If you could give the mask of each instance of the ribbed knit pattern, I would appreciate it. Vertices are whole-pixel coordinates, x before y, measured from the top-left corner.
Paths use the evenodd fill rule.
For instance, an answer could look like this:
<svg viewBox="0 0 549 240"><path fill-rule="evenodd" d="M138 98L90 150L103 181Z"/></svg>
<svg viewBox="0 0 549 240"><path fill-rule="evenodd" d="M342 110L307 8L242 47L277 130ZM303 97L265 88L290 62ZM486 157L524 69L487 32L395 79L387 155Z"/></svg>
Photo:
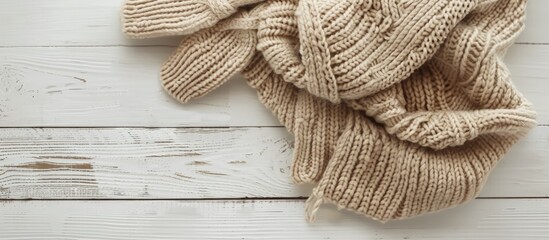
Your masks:
<svg viewBox="0 0 549 240"><path fill-rule="evenodd" d="M295 182L318 182L306 204L307 219L312 220L321 203L330 203L382 221L412 217L456 206L477 196L491 171L508 150L535 125L535 114L530 103L515 89L502 59L507 49L523 27L525 0L441 0L437 1L373 0L270 0L241 9L216 25L187 36L162 72L163 85L171 95L183 102L201 96L215 88L237 71L241 71L251 87L257 90L259 99L295 137L292 173Z"/></svg>
<svg viewBox="0 0 549 240"><path fill-rule="evenodd" d="M342 131L345 119L344 119L346 108L342 108L331 103L320 99L284 81L281 75L275 74L259 52L254 58L251 63L243 72L250 85L256 89L260 100L268 109L272 111L281 123L285 125L289 132L293 134L295 139L292 169L292 175L296 183L316 182L320 180L327 163L333 154L336 142Z"/></svg>
<svg viewBox="0 0 549 240"><path fill-rule="evenodd" d="M122 12L123 31L127 35L134 38L145 38L189 34L214 25L219 21L228 17L237 11L238 7L263 1L265 0L126 0Z"/></svg>
<svg viewBox="0 0 549 240"><path fill-rule="evenodd" d="M443 149L449 146L458 146L481 135L496 133L505 134L523 131L525 127L532 125L535 114L527 102L514 88L510 80L509 72L503 63L503 54L521 29L524 16L524 2L516 1L500 1L486 3L472 12L452 30L446 42L433 58L426 63L410 77L388 89L358 100L349 101L350 105L357 109L364 109L366 113L385 125L388 132L395 135L401 139L436 149Z"/></svg>
<svg viewBox="0 0 549 240"><path fill-rule="evenodd" d="M461 146L437 151L411 144L400 140L389 134L380 126L353 111L349 117L343 135L339 138L335 152L319 184L308 201L309 217L313 217L318 203L323 201L335 204L339 207L349 209L364 214L381 221L406 218L455 206L474 198L478 194L488 175L498 161L517 140L518 136L483 135Z"/></svg>
<svg viewBox="0 0 549 240"><path fill-rule="evenodd" d="M179 47L163 66L161 73L162 87L172 96L181 102L184 103L191 99L200 97L224 83L232 76L247 66L255 51L256 39L254 32L247 30L221 31L215 28L203 30L197 34L184 38ZM218 28L222 27L223 23L216 27ZM227 22L232 23L230 18Z"/></svg>
<svg viewBox="0 0 549 240"><path fill-rule="evenodd" d="M336 103L343 99L357 99L382 90L406 78L432 56L442 43L449 32L461 19L473 9L476 1L454 0L425 0L409 1L387 0L359 0L343 1L311 0L289 0L283 1L289 11L297 11L299 15L278 13L277 22L288 23L283 29L277 24L266 23L268 31L259 30L259 49L264 53L267 60L277 72L283 75L286 81L290 81L316 95ZM288 38L287 31L296 31L300 38L293 41L283 40ZM299 42L300 54L295 55L295 42ZM274 31L268 28L276 28L282 31Z"/></svg>

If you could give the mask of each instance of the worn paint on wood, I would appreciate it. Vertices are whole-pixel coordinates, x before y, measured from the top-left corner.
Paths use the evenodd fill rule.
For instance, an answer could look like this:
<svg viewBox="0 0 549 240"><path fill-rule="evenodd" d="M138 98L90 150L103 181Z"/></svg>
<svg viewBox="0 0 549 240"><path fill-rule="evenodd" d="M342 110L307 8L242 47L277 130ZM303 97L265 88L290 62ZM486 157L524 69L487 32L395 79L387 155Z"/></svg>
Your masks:
<svg viewBox="0 0 549 240"><path fill-rule="evenodd" d="M413 219L382 224L347 211L338 211L332 207L324 207L319 211L317 223L309 224L304 220L304 200L216 201L25 201L5 202L0 205L0 239L91 239L95 240L186 239L355 239L411 240L416 239L454 239L465 240L536 239L545 240L549 238L549 199L534 200L510 199L481 199L440 213L428 215Z"/></svg>
<svg viewBox="0 0 549 240"><path fill-rule="evenodd" d="M0 193L0 198L8 199L83 198L107 199L120 198L156 198L160 199L173 198L187 199L210 198L265 198L304 197L310 193L310 186L297 186L292 183L290 172L292 149L292 138L284 128L224 128L202 129L169 128L151 129L136 128L108 129L95 128L91 129L59 128L33 129L22 128L0 129L0 186L5 187ZM549 154L549 126L539 126L528 137L514 147L493 172L480 197L549 197L549 162L545 160Z"/></svg>
<svg viewBox="0 0 549 240"><path fill-rule="evenodd" d="M0 126L145 126L149 127L170 126L267 126L280 125L268 110L259 103L255 91L248 86L242 78L236 77L223 86L204 97L183 105L168 96L162 89L159 79L159 68L174 48L166 47L146 47L133 49L121 48L0 48Z"/></svg>
<svg viewBox="0 0 549 240"><path fill-rule="evenodd" d="M0 109L0 126L95 126L175 127L184 126L281 126L274 116L259 103L255 92L240 78L231 79L227 84L204 97L185 105L180 104L171 98L162 90L158 78L158 74L161 64L173 49L169 47L111 48L0 48ZM539 113L539 124L549 124L549 105L545 104L545 90L549 88L549 45L515 45L510 50L505 60L508 64L515 84L534 104Z"/></svg>
<svg viewBox="0 0 549 240"><path fill-rule="evenodd" d="M73 170L90 170L94 167L89 163L71 163L65 164L50 162L40 161L36 161L38 162L34 162L17 165L9 165L3 166L7 169L20 169L43 170L50 170L67 169L72 171ZM84 158L87 159L91 159L89 158ZM56 157L51 157L54 158ZM69 157L64 157L67 158Z"/></svg>
<svg viewBox="0 0 549 240"><path fill-rule="evenodd" d="M283 128L215 128L211 129L161 128L157 129L145 128L90 129L64 128L31 129L27 128L0 129L0 186L5 187L0 193L1 199L88 198L217 198L268 197L272 196L285 197L307 196L309 188L295 187L291 180L290 173L292 139Z"/></svg>

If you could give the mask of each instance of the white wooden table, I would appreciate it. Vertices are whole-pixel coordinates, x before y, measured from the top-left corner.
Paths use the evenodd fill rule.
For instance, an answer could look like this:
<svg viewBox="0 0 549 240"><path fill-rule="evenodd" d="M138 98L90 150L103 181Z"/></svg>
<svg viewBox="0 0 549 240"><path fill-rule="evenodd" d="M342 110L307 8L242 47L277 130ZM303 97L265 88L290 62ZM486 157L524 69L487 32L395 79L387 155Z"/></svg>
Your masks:
<svg viewBox="0 0 549 240"><path fill-rule="evenodd" d="M304 220L303 204L312 186L294 186L290 177L292 138L257 100L255 93L238 77L206 97L187 105L179 105L162 91L158 81L159 67L178 43L177 38L138 41L128 40L120 33L119 12L121 2L114 0L0 0L0 239L305 239L549 239L549 13L549 0L529 0L527 28L505 57L517 87L534 103L539 115L539 125L505 157L494 171L481 195L470 203L453 209L409 220L381 224L349 212L323 206L315 224L307 224Z"/></svg>

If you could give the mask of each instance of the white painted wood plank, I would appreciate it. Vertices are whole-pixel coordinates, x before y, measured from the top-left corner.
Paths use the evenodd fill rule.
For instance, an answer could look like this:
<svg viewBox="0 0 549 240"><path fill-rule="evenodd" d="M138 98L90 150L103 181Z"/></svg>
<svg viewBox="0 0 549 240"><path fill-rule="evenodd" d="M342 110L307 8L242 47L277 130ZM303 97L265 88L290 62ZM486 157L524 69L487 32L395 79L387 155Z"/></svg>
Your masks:
<svg viewBox="0 0 549 240"><path fill-rule="evenodd" d="M103 126L166 127L189 126L280 126L275 118L259 103L255 91L246 85L243 79L233 80L205 97L186 105L179 104L164 93L159 83L158 76L160 66L174 48L168 47L149 47L129 48L125 47L83 48L0 48L0 126ZM539 113L539 124L549 124L549 105L545 104L548 99L545 91L549 88L549 45L514 45L505 60L509 65L514 81L518 87L534 104Z"/></svg>
<svg viewBox="0 0 549 240"><path fill-rule="evenodd" d="M510 199L481 199L449 210L412 219L381 224L347 211L339 212L331 207L324 207L319 211L317 223L309 224L304 221L303 200L219 201L17 201L5 202L0 205L0 238L13 240L36 239L91 239L95 240L126 239L136 240L143 239L346 239L382 239L386 240L419 239L472 239L476 240L527 239L549 239L549 199L528 200Z"/></svg>
<svg viewBox="0 0 549 240"><path fill-rule="evenodd" d="M293 184L290 175L292 148L292 139L283 128L193 129L175 129L171 128L151 129L66 129L60 128L44 129L18 128L14 129L0 129L0 199L154 199L244 198L249 197L299 197L308 196L311 186ZM517 144L496 168L480 197L549 197L549 126L538 127L523 141Z"/></svg>
<svg viewBox="0 0 549 240"><path fill-rule="evenodd" d="M527 4L527 8L526 21L525 23L526 27L517 40L518 43L549 43L549 33L548 28L546 23L549 22L549 14L547 14L547 10L549 10L549 1L545 0L528 0Z"/></svg>
<svg viewBox="0 0 549 240"><path fill-rule="evenodd" d="M15 198L208 198L286 196L306 196L309 192L301 192L299 188L294 187L289 176L292 140L282 128L193 129L31 129L0 129L0 199Z"/></svg>
<svg viewBox="0 0 549 240"><path fill-rule="evenodd" d="M0 46L102 46L135 45L177 45L179 37L147 40L132 40L125 37L122 32L120 10L124 0L48 0L44 1L26 0L0 0L0 21L0 31L3 35L0 39Z"/></svg>
<svg viewBox="0 0 549 240"><path fill-rule="evenodd" d="M255 91L240 78L232 80L212 93L189 104L183 105L169 97L160 86L159 71L161 65L174 49L170 47L114 48L97 48L8 48L0 49L0 126L189 126L266 126L279 125L278 121L259 102Z"/></svg>
<svg viewBox="0 0 549 240"><path fill-rule="evenodd" d="M76 46L89 45L93 46L106 45L174 45L178 42L177 38L146 40L135 41L126 39L121 32L120 23L120 7L123 0L96 0L92 1L84 0L49 0L45 1L27 0L0 0L0 21L0 31L3 35L0 39L0 46ZM519 43L549 43L549 32L544 24L549 22L549 15L545 13L549 7L549 2L545 0L528 0L526 28L518 40Z"/></svg>
<svg viewBox="0 0 549 240"><path fill-rule="evenodd" d="M534 109L537 111L538 115L537 119L539 124L549 125L549 95L549 45L516 45L510 48L504 60L506 63L511 73L511 79L521 93L530 101L534 104Z"/></svg>

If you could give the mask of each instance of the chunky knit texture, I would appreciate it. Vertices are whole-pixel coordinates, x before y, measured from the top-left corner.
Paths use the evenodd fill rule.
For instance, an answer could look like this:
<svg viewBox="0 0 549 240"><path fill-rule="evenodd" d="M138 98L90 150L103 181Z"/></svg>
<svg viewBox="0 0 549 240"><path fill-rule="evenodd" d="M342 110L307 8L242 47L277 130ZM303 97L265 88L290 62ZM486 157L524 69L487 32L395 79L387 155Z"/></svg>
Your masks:
<svg viewBox="0 0 549 240"><path fill-rule="evenodd" d="M237 12L238 7L260 2L265 0L126 0L122 12L123 31L127 35L134 38L140 38L157 37L189 34L214 25L219 21L228 17Z"/></svg>
<svg viewBox="0 0 549 240"><path fill-rule="evenodd" d="M259 48L276 71L283 75L285 79L301 87L318 96L337 103L342 99L355 99L370 95L386 88L406 78L435 53L453 27L474 8L476 0L427 0L405 1L385 0L381 1L363 0L340 1L316 0L285 1L296 9L298 16L277 14L277 21L291 22L285 29L269 23L264 29L260 28L259 41ZM283 41L278 38L286 39L291 31L300 36L293 41ZM295 52L295 43L299 43L300 52Z"/></svg>
<svg viewBox="0 0 549 240"><path fill-rule="evenodd" d="M218 86L236 72L241 71L252 87L257 90L260 100L295 137L294 160L291 173L296 182L318 182L306 204L308 219L312 220L320 205L326 202L384 221L411 217L452 207L472 199L478 194L494 166L516 141L535 125L535 114L530 103L515 89L502 59L506 50L523 27L525 0L447 0L443 1L365 0L336 1L328 0L270 0L237 11L230 16L217 17L218 24L202 25L204 29L187 36L161 72L166 90L178 100L184 102L203 95ZM173 30L161 28L163 24L152 23L147 29L159 29L157 35L172 34ZM148 31L136 29L136 35L149 36ZM153 1L143 1L144 7L154 6ZM139 3L132 8L141 9ZM178 34L192 33L185 30Z"/></svg>
<svg viewBox="0 0 549 240"><path fill-rule="evenodd" d="M200 33L184 38L179 47L163 66L161 73L162 84L165 90L175 98L184 103L190 100L204 95L219 86L226 81L236 73L241 71L249 62L255 50L256 42L255 34L251 31L244 30L222 31L223 27L227 24L236 25L243 22L227 21L225 23L209 29L204 29ZM242 13L239 13L235 19L243 19Z"/></svg>

